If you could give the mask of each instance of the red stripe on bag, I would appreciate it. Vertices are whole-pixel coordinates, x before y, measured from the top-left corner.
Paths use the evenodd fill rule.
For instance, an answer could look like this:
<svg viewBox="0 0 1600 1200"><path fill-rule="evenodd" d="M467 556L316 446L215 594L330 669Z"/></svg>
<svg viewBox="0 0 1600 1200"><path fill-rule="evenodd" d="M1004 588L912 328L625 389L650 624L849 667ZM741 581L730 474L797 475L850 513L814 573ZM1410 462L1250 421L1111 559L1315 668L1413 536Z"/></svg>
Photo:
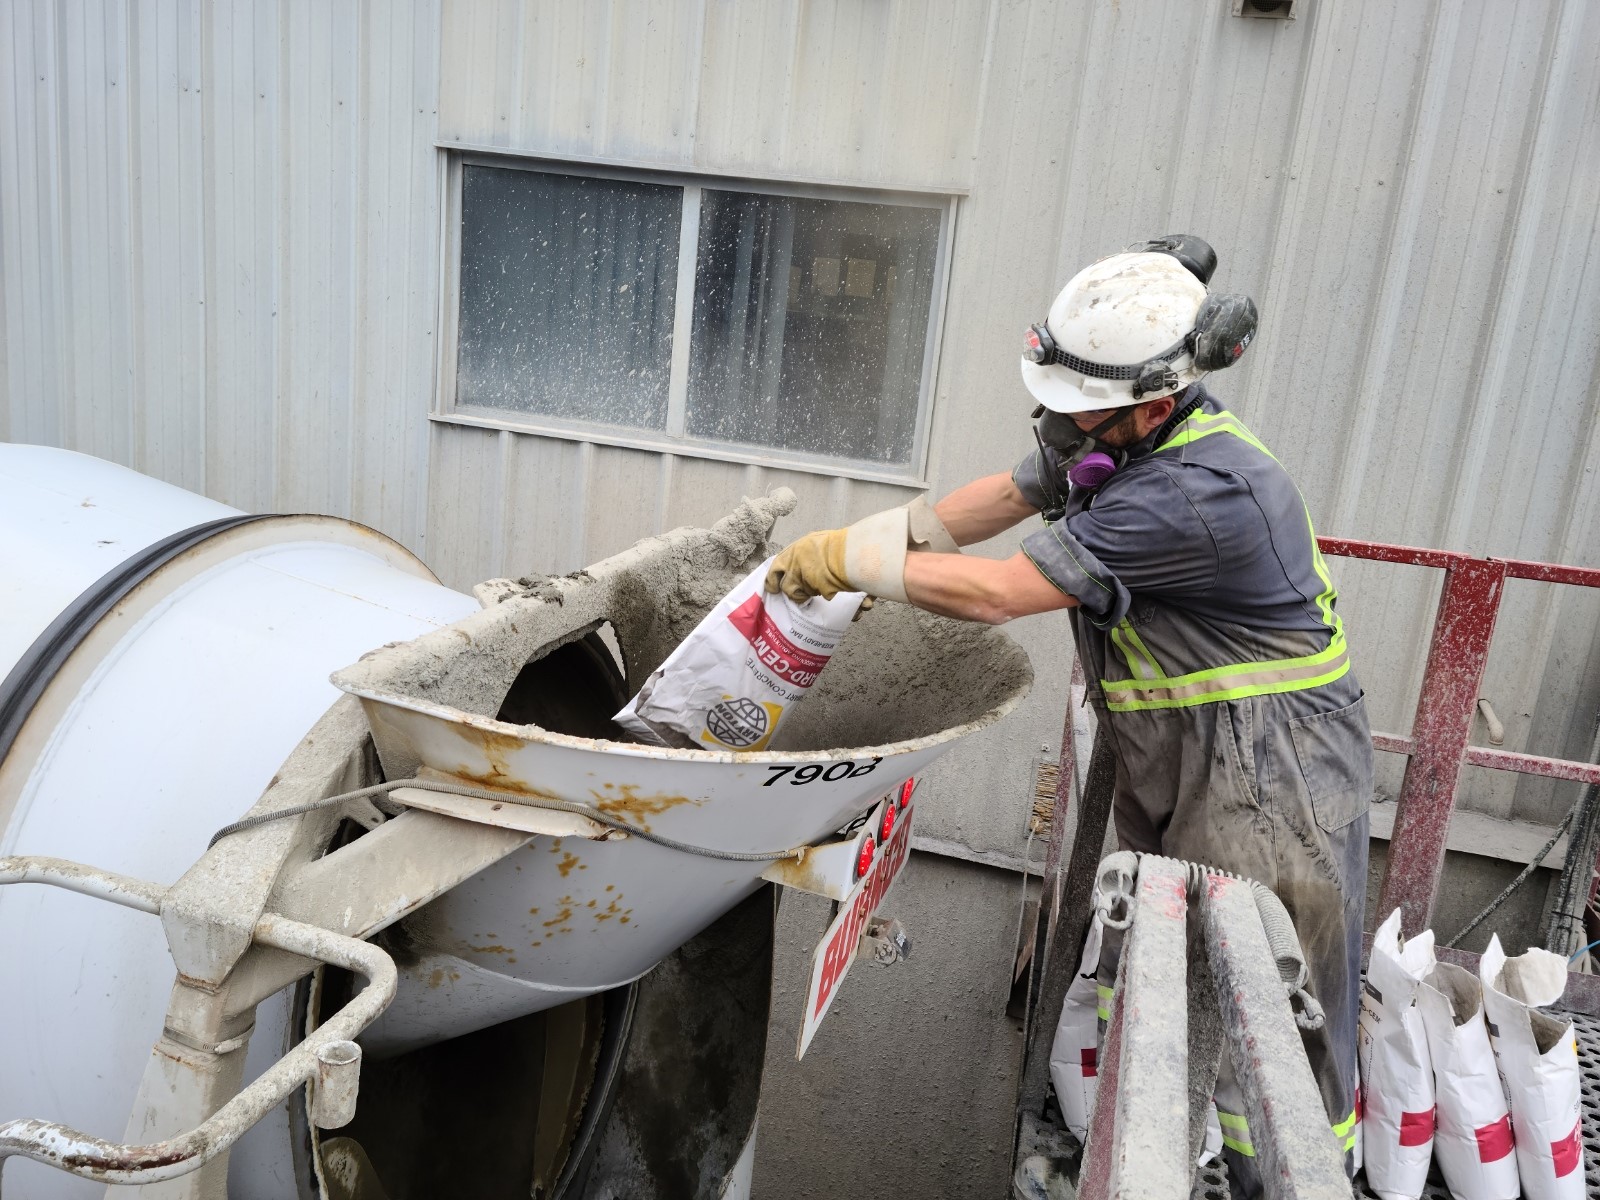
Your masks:
<svg viewBox="0 0 1600 1200"><path fill-rule="evenodd" d="M797 687L810 687L829 660L829 656L797 646L780 630L766 610L763 596L758 592L728 614L728 620L750 643L759 662Z"/></svg>
<svg viewBox="0 0 1600 1200"><path fill-rule="evenodd" d="M1083 1077L1090 1077L1097 1076L1097 1049L1093 1047L1081 1049L1081 1068Z"/></svg>
<svg viewBox="0 0 1600 1200"><path fill-rule="evenodd" d="M1478 1128L1474 1131L1481 1163L1489 1163L1497 1161L1511 1154L1514 1148L1514 1142L1509 1114L1492 1123Z"/></svg>
<svg viewBox="0 0 1600 1200"><path fill-rule="evenodd" d="M1407 1147L1427 1145L1433 1139L1435 1126L1435 1111L1431 1109L1420 1112L1402 1112L1399 1130L1399 1146Z"/></svg>
<svg viewBox="0 0 1600 1200"><path fill-rule="evenodd" d="M1576 1124L1571 1133L1560 1141L1552 1143L1551 1149L1556 1177L1563 1177L1576 1169L1581 1159L1580 1128Z"/></svg>

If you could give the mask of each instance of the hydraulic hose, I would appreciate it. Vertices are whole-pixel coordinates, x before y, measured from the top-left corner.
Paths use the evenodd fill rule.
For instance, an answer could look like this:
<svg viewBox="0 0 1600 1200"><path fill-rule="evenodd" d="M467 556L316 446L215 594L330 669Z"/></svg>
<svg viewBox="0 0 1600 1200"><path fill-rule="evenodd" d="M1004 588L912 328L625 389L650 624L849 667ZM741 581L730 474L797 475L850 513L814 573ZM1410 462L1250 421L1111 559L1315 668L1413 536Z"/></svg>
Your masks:
<svg viewBox="0 0 1600 1200"><path fill-rule="evenodd" d="M479 799L507 800L506 792L468 786L432 777L417 777L392 780L302 804L250 815L217 831L208 842L208 849L227 837L277 821L362 800L380 797L402 787L411 787ZM749 852L730 851L684 843L618 819L591 805L526 794L517 801L533 808L542 808L581 816L607 827L679 852L728 861L767 862L798 858L808 847L803 845L784 849Z"/></svg>

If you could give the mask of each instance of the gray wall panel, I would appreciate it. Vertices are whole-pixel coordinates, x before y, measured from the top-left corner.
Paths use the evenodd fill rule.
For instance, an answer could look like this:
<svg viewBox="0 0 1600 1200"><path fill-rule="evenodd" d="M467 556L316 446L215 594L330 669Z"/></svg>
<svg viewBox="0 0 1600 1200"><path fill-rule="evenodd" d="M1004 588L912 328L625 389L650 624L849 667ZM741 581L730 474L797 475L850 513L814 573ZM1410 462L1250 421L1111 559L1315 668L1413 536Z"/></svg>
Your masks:
<svg viewBox="0 0 1600 1200"><path fill-rule="evenodd" d="M406 19L351 3L230 6L199 0L108 6L39 0L0 7L0 436L64 444L110 457L249 509L316 509L355 516L417 548L455 585L503 572L570 569L676 524L712 520L745 494L787 484L803 501L779 535L845 522L916 492L758 462L721 461L429 422L453 297L441 296L442 140L538 154L870 187L961 188L926 470L934 494L1010 464L1029 447L1016 338L1077 266L1136 237L1193 228L1218 245L1222 286L1252 293L1264 312L1261 336L1242 366L1215 385L1297 475L1322 532L1589 564L1600 562L1600 269L1600 8L1581 0L1300 1L1297 21L1238 20L1221 0L847 2L679 0L654 5L457 0L408 7ZM1599 600L1530 584L1511 588L1484 691L1506 723L1508 748L1583 754L1600 694ZM1069 649L1063 617L1020 623L1043 682L1018 715L951 757L932 783L926 831L983 850L1020 851L1031 771L1058 736ZM1436 572L1335 561L1358 664L1380 727L1407 733L1430 631ZM1525 820L1553 820L1573 789L1474 771L1467 780L1472 806ZM1011 554L1016 532L975 552Z"/></svg>

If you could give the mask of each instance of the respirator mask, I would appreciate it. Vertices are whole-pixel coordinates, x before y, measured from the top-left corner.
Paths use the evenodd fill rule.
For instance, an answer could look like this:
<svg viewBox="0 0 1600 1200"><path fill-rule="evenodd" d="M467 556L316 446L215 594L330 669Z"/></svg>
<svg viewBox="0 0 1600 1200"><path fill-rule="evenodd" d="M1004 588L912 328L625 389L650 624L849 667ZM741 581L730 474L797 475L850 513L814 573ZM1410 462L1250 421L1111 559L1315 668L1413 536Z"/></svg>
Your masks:
<svg viewBox="0 0 1600 1200"><path fill-rule="evenodd" d="M1100 486L1126 462L1126 452L1102 441L1106 435L1129 417L1133 410L1132 406L1118 408L1090 430L1084 431L1070 415L1056 412L1040 405L1033 411L1035 435L1042 449L1048 447L1061 458L1069 481L1073 486L1092 490Z"/></svg>

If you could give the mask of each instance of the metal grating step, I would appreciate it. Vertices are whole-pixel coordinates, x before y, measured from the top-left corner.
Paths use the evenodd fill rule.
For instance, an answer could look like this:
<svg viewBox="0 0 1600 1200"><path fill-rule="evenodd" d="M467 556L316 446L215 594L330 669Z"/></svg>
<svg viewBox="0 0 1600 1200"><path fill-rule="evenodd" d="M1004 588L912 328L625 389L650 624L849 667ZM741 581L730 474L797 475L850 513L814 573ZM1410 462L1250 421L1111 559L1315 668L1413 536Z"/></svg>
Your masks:
<svg viewBox="0 0 1600 1200"><path fill-rule="evenodd" d="M1584 1148L1587 1195L1600 1198L1600 1018L1572 1013L1578 1048L1583 1125L1582 1138ZM1229 1194L1225 1164L1220 1160L1201 1170L1192 1194L1192 1200L1228 1200ZM1423 1194L1425 1200L1452 1200L1451 1194L1439 1178L1436 1165ZM1376 1195L1366 1186L1364 1177L1358 1177L1354 1195L1364 1200L1377 1200Z"/></svg>

